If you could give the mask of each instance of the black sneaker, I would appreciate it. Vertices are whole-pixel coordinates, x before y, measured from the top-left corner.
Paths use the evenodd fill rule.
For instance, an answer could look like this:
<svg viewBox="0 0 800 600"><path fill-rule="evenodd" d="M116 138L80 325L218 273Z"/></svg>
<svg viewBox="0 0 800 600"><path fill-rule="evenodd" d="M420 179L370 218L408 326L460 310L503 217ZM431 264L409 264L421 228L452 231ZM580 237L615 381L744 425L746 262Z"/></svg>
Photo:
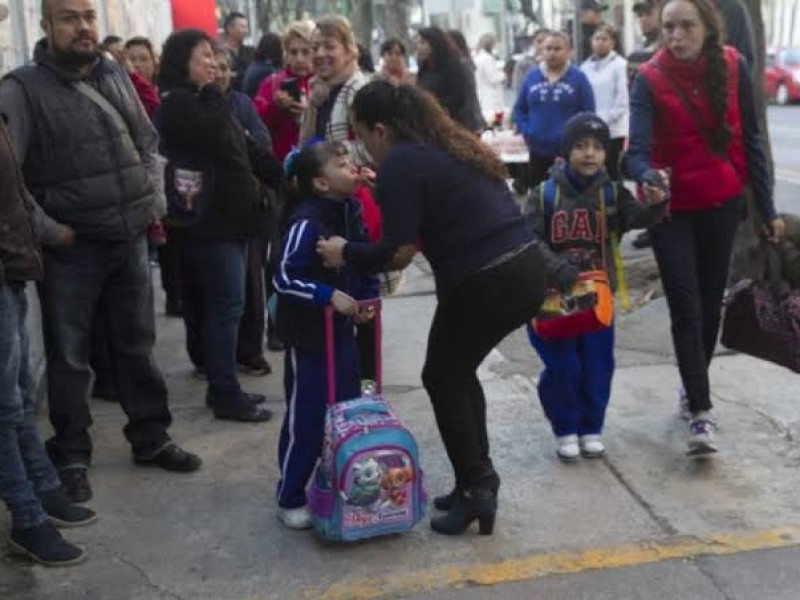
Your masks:
<svg viewBox="0 0 800 600"><path fill-rule="evenodd" d="M84 503L91 499L93 494L88 478L87 468L69 468L61 470L59 474L63 489L70 502L76 504Z"/></svg>
<svg viewBox="0 0 800 600"><path fill-rule="evenodd" d="M241 391L241 400L247 403L255 405L262 404L266 401L266 395ZM207 392L205 402L206 402L206 406L213 409L212 407L226 404L226 401L218 401L211 392Z"/></svg>
<svg viewBox="0 0 800 600"><path fill-rule="evenodd" d="M240 371L253 376L265 376L272 373L272 368L268 361L263 356L245 361L240 361L238 365Z"/></svg>
<svg viewBox="0 0 800 600"><path fill-rule="evenodd" d="M9 545L12 553L29 557L37 563L47 566L67 566L79 564L85 561L87 557L86 550L66 541L50 521L46 521L40 525L30 528L24 528L12 529L9 539Z"/></svg>
<svg viewBox="0 0 800 600"><path fill-rule="evenodd" d="M84 526L93 523L97 520L97 513L91 509L71 503L63 488L59 488L40 494L40 501L51 522L58 527L67 528Z"/></svg>
<svg viewBox="0 0 800 600"><path fill-rule="evenodd" d="M192 472L198 470L202 464L202 459L198 456L192 453L185 451L175 444L171 442L152 458L142 458L134 456L134 460L135 464L143 466L155 466L171 472Z"/></svg>
<svg viewBox="0 0 800 600"><path fill-rule="evenodd" d="M215 418L222 420L228 420L240 422L264 422L269 421L272 417L272 412L266 409L256 406L248 396L249 395L243 393L241 398L234 400L229 400L222 402L218 402L211 398L207 398L207 402L214 414Z"/></svg>

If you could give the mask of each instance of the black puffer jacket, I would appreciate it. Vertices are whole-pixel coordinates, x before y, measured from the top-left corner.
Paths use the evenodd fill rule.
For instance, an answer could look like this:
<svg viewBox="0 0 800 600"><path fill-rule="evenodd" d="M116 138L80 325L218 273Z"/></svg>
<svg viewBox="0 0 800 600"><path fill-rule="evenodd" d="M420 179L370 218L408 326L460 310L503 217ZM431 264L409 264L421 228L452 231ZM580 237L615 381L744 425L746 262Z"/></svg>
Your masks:
<svg viewBox="0 0 800 600"><path fill-rule="evenodd" d="M10 140L4 119L0 118L0 286L6 281L18 282L37 279L42 276L42 263L33 225L33 205L24 186L21 171L14 157Z"/></svg>
<svg viewBox="0 0 800 600"><path fill-rule="evenodd" d="M215 187L209 208L200 222L190 228L190 234L194 239L210 241L232 241L246 239L255 235L269 233L272 218L261 186L277 188L280 182L281 168L280 162L252 141L248 142L247 134L233 116L228 103L217 86L209 84L200 90L189 86L175 87L163 92L161 109L156 121L161 133L162 147L167 155L172 151L191 153L213 165Z"/></svg>
<svg viewBox="0 0 800 600"><path fill-rule="evenodd" d="M41 43L37 46L36 63L12 71L6 76L19 84L25 96L32 127L26 155L20 157L26 185L44 211L52 218L73 228L79 236L105 241L125 241L141 236L154 217L159 196L151 170L158 143L157 136L133 88L128 74L117 64L100 56L85 81L115 109L124 122L117 120L77 88L82 75L62 62ZM10 120L16 117L8 106Z"/></svg>

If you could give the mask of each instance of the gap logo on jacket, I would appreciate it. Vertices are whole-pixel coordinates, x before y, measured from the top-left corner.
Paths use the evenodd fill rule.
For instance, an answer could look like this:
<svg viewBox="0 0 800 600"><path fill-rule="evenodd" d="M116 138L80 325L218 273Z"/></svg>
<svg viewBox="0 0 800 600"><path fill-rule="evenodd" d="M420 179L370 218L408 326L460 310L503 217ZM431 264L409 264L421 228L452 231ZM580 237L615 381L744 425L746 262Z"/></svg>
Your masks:
<svg viewBox="0 0 800 600"><path fill-rule="evenodd" d="M369 242L363 221L360 201L352 198L343 201L313 196L299 202L292 212L284 231L280 263L273 280L277 296L277 325L280 338L288 346L311 352L322 351L324 347L324 308L330 304L334 291L339 290L358 300L372 299L379 296L378 278L372 274L366 274L355 266L349 265L336 269L326 268L316 251L317 240L338 235L352 242ZM348 326L352 331L353 321L336 313L335 322L336 335L347 334Z"/></svg>
<svg viewBox="0 0 800 600"><path fill-rule="evenodd" d="M605 232L615 232L621 237L626 231L652 226L661 219L668 203L653 206L641 204L620 182L611 182L604 170L587 181L574 173L567 164L557 164L551 171L551 179L543 183L531 193L525 212L538 238L546 241L547 248L543 248L548 264L553 268L565 259L582 271L603 270L608 272L613 288L616 284L615 267L613 260L613 240ZM548 198L548 188L555 192ZM601 202L605 202L604 211L601 211Z"/></svg>

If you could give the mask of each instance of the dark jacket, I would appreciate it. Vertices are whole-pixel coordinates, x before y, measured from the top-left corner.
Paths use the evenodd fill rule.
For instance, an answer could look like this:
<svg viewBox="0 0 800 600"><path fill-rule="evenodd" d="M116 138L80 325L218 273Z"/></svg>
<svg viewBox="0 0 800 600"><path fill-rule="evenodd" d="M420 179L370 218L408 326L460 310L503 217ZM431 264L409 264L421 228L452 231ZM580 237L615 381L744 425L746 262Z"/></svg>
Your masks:
<svg viewBox="0 0 800 600"><path fill-rule="evenodd" d="M458 60L450 60L437 65L433 68L427 67L420 69L417 78L417 85L432 94L453 119L471 131L477 131L483 129L484 124L480 113L474 72L469 64Z"/></svg>
<svg viewBox="0 0 800 600"><path fill-rule="evenodd" d="M199 223L191 227L190 236L196 240L211 241L237 241L268 232L271 218L262 193L260 180L277 187L280 179L280 166L267 150L259 149L256 144L249 144L246 132L233 116L227 101L217 86L209 85L200 90L190 87L178 87L162 92L162 105L157 120L162 136L162 147L167 158L171 152L191 153L212 166L214 173L214 189L210 206ZM251 161L251 150L258 153L259 159Z"/></svg>
<svg viewBox="0 0 800 600"><path fill-rule="evenodd" d="M33 204L24 186L22 173L14 156L8 132L4 119L0 118L0 287L6 282L18 282L39 279L42 274L42 262L33 224Z"/></svg>
<svg viewBox="0 0 800 600"><path fill-rule="evenodd" d="M281 261L274 278L274 286L278 296L277 325L280 338L287 345L308 352L322 352L324 348L324 308L330 304L334 291L339 290L357 299L371 299L379 296L377 277L365 275L357 266L348 265L339 269L325 268L316 251L316 244L319 237L341 236L348 240L367 242L368 238L363 222L360 202L354 198L342 201L313 197L303 201L293 210L285 228ZM335 321L337 335L352 335L352 320L337 314Z"/></svg>
<svg viewBox="0 0 800 600"><path fill-rule="evenodd" d="M85 82L97 91L121 115L122 123L75 87L81 80L79 73L59 63L56 57L40 45L36 57L36 64L23 67L11 72L3 84L13 88L15 103L4 103L9 119L28 122L25 140L15 140L15 147L26 149L17 156L22 164L26 185L42 208L52 219L72 227L78 236L105 241L126 241L140 236L155 217L160 194L155 187L157 136L138 98L127 73L117 64L100 57ZM20 128L12 122L16 136Z"/></svg>
<svg viewBox="0 0 800 600"><path fill-rule="evenodd" d="M568 261L582 271L603 270L608 273L612 286L616 287L616 279L611 232L616 232L619 239L628 230L652 226L662 218L667 208L667 203L651 206L640 204L620 182L612 182L615 189L613 206L605 206L606 221L603 226L601 219L600 201L607 202L605 186L609 181L606 173L599 173L592 181L581 184L565 164L557 164L550 173L558 189L552 210L546 209L543 196L544 182L531 192L525 211L537 237L545 242L546 247L542 249L550 274L557 272L563 261ZM605 249L600 241L605 241Z"/></svg>
<svg viewBox="0 0 800 600"><path fill-rule="evenodd" d="M241 91L249 97L253 99L266 78L280 70L269 60L253 60L246 68Z"/></svg>

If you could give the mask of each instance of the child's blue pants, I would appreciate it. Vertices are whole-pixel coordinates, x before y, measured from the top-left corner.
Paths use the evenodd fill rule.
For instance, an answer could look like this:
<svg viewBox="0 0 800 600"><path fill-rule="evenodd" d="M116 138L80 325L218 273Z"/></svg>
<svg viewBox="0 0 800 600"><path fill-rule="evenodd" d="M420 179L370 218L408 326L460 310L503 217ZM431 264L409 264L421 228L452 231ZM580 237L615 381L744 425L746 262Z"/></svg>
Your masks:
<svg viewBox="0 0 800 600"><path fill-rule="evenodd" d="M327 400L327 372L324 352L305 352L289 347L285 353L284 383L287 407L283 422L279 444L279 464L281 479L278 485L277 496L279 506L283 508L299 508L306 504L306 487L322 451ZM359 370L355 336L337 336L335 363L337 374L337 402L361 396Z"/></svg>
<svg viewBox="0 0 800 600"><path fill-rule="evenodd" d="M614 365L614 326L593 333L566 340L546 341L536 335L532 327L528 325L529 338L544 364L544 369L539 377L538 392L543 409L557 437L574 434L584 435L601 433L610 396Z"/></svg>

